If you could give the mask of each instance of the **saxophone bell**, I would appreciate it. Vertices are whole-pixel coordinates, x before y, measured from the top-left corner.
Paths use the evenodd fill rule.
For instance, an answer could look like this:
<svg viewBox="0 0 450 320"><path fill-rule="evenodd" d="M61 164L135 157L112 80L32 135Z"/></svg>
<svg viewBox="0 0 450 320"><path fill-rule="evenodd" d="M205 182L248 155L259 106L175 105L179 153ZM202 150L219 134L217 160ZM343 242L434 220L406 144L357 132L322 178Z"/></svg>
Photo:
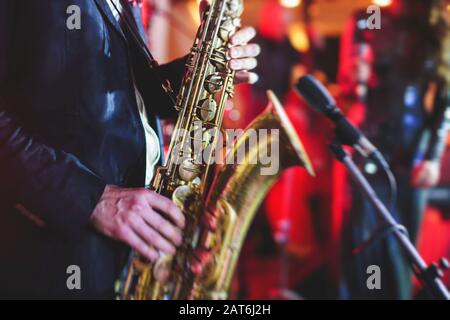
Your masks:
<svg viewBox="0 0 450 320"><path fill-rule="evenodd" d="M206 246L210 248L213 256L205 267L202 275L196 277L195 291L190 294L196 299L228 299L229 289L243 243L257 210L264 199L268 191L280 176L285 169L294 166L303 166L311 176L315 175L311 162L297 133L278 99L272 91L267 91L269 101L268 106L245 130L243 134L236 140L226 156L237 159L239 153L245 150L244 160L238 163L226 164L219 169L211 186L211 193L206 204L208 213L218 218L217 226L215 231L205 230L201 237L210 241ZM259 154L267 151L274 144L279 145L279 169L275 174L262 175L261 170L266 166L256 159ZM260 139L257 144L250 144L252 132L261 129L271 132L264 139Z"/></svg>

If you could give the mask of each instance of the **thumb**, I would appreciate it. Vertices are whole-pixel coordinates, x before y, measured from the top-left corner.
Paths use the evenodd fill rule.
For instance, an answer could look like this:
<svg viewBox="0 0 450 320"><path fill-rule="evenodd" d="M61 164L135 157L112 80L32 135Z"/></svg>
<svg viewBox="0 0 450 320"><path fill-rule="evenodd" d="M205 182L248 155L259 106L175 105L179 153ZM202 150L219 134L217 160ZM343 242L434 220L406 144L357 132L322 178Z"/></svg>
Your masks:
<svg viewBox="0 0 450 320"><path fill-rule="evenodd" d="M201 0L199 6L200 18L202 18L204 13L208 8L209 4L208 0Z"/></svg>

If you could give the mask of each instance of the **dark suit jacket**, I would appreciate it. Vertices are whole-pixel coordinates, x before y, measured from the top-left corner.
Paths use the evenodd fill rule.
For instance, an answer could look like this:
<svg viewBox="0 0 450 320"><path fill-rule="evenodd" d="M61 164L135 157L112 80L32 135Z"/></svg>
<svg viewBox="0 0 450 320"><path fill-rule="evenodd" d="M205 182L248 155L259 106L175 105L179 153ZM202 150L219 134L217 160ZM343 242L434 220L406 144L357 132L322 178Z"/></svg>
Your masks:
<svg viewBox="0 0 450 320"><path fill-rule="evenodd" d="M138 112L133 84L133 76L146 102L152 125L156 114L167 118L175 113L170 100L162 89L156 73L172 80L175 87L180 83L183 60L151 70L146 64L141 51L121 30L105 0L0 0L0 296L7 297L107 298L112 297L114 283L119 272L123 250L123 246L100 235L89 226L89 218L106 185L143 186L145 147L143 129ZM67 269L71 264L81 267L81 290L67 290ZM69 30L66 24L68 18L67 7L77 5L81 10L81 30Z"/></svg>

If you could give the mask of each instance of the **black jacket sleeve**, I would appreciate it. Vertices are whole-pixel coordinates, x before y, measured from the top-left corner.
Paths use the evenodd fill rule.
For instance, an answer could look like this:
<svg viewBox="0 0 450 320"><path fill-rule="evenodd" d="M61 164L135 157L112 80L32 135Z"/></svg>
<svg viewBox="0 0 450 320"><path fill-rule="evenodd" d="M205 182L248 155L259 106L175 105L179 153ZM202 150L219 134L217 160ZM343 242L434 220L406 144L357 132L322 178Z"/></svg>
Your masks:
<svg viewBox="0 0 450 320"><path fill-rule="evenodd" d="M175 60L167 64L162 65L158 67L159 72L163 78L169 80L174 91L176 95L180 88L182 80L185 70L185 65L187 60L187 56L183 57Z"/></svg>
<svg viewBox="0 0 450 320"><path fill-rule="evenodd" d="M434 110L428 121L431 134L430 141L425 155L425 159L435 161L439 161L445 149L450 128L450 90L446 86L442 86L438 93L437 97L436 95Z"/></svg>
<svg viewBox="0 0 450 320"><path fill-rule="evenodd" d="M174 93L172 95L175 101L180 89L183 77L185 71L185 67L187 56L177 59L166 64L161 65L157 67L157 72L162 80L165 81L167 80L170 84L171 89ZM178 114L175 107L173 102L169 108L164 110L164 112L160 112L157 114L163 118L176 118Z"/></svg>
<svg viewBox="0 0 450 320"><path fill-rule="evenodd" d="M55 149L38 140L31 134L29 128L25 128L11 113L11 107L7 105L7 95L8 69L10 53L10 42L13 36L16 0L0 0L0 197L12 205L18 205L34 215L44 222L46 226L70 237L78 235L87 229L90 216L105 187L105 183L78 160L75 156Z"/></svg>

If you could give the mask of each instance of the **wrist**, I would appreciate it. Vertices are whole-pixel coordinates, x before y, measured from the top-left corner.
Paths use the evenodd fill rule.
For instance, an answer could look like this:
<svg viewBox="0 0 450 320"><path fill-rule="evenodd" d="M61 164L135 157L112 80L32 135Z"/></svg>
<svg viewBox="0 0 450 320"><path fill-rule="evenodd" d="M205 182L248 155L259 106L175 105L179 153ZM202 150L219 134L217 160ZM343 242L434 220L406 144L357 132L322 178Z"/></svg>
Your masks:
<svg viewBox="0 0 450 320"><path fill-rule="evenodd" d="M111 194L116 187L115 186L106 184L100 197L94 209L91 214L90 219L91 224L97 217L101 211L100 207L101 207L102 204L104 199L110 194Z"/></svg>

